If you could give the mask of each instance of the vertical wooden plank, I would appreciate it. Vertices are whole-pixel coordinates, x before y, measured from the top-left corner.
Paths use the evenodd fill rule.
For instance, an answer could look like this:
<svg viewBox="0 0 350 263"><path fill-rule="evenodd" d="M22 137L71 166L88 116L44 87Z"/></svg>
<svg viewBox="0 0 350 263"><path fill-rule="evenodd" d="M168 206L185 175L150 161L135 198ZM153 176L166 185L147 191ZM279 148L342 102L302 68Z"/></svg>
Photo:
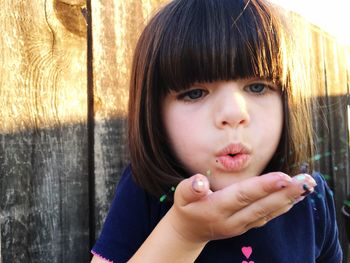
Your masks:
<svg viewBox="0 0 350 263"><path fill-rule="evenodd" d="M328 89L327 104L329 117L330 139L330 143L332 151L331 160L332 179L337 216L339 223L339 229L340 239L344 253L344 258L347 258L349 253L347 240L345 231L344 224L341 224L342 216L340 212L348 190L350 185L350 169L348 133L347 112L347 80L347 73L344 48L334 41L330 40L326 41L325 58L325 70L327 78L327 91Z"/></svg>
<svg viewBox="0 0 350 263"><path fill-rule="evenodd" d="M86 30L85 22L80 10L83 1L72 3L68 1L48 0L29 1L19 0L15 1L2 1L0 17L0 73L0 227L0 262L87 262L89 258L88 213L87 157L86 98Z"/></svg>
<svg viewBox="0 0 350 263"><path fill-rule="evenodd" d="M348 85L346 55L346 48L342 46L334 39L321 32L316 32L314 35L314 44L315 62L317 65L315 84L318 82L317 99L318 104L315 108L315 131L318 138L317 145L318 151L315 156L316 171L318 170L324 175L334 192L334 195L340 239L344 254L345 260L349 255L349 246L345 234L345 230L342 216L340 211L350 186L350 169L347 112L347 89Z"/></svg>
<svg viewBox="0 0 350 263"><path fill-rule="evenodd" d="M96 229L96 238L98 236L115 191L116 186L122 172L128 162L128 156L126 136L126 126L128 95L128 90L133 51L140 33L144 26L150 14L160 6L163 1L155 0L111 0L101 1L93 0L91 3L92 7L93 53L94 104L95 120L94 136L95 186L94 218Z"/></svg>
<svg viewBox="0 0 350 263"><path fill-rule="evenodd" d="M350 167L347 122L346 103L348 80L346 76L347 68L345 58L345 48L339 45L337 41L313 26L309 27L305 24L304 28L306 35L310 35L312 39L306 39L306 45L303 51L307 53L302 55L310 61L306 61L304 70L310 72L310 82L312 89L312 93L310 99L314 102L313 107L313 123L315 130L315 141L316 151L312 159L315 165L314 170L322 173L330 186L334 191L334 198L336 206L337 220L341 245L344 253L344 263L349 256L349 246L345 236L345 231L343 219L340 212L341 207L345 198L346 189L349 189L350 177L349 169Z"/></svg>
<svg viewBox="0 0 350 263"><path fill-rule="evenodd" d="M331 186L332 185L331 176L332 176L331 165L331 156L332 152L330 138L329 118L327 100L328 93L327 84L327 79L325 65L325 43L326 45L325 36L319 31L313 31L313 43L311 51L313 53L312 60L310 63L314 68L313 76L314 94L314 100L315 104L313 110L313 117L316 140L315 141L316 151L313 158L315 166L315 170L321 172Z"/></svg>

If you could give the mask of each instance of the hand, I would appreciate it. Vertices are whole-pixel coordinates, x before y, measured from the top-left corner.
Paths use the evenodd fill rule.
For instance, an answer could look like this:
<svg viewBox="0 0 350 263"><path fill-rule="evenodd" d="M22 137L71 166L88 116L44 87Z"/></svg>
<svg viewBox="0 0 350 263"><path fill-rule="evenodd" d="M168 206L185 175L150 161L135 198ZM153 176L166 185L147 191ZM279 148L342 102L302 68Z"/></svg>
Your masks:
<svg viewBox="0 0 350 263"><path fill-rule="evenodd" d="M187 242L200 243L207 242L211 240L227 238L242 234L252 228L263 226L269 221L274 218L289 211L294 204L302 200L308 192L304 185L312 192L316 182L310 175L304 174L292 178L287 175L280 172L276 172L250 178L231 185L216 192L212 192L209 187L209 181L204 175L198 174L182 181L177 187L174 198L174 204L169 211L169 216L170 222L175 231Z"/></svg>

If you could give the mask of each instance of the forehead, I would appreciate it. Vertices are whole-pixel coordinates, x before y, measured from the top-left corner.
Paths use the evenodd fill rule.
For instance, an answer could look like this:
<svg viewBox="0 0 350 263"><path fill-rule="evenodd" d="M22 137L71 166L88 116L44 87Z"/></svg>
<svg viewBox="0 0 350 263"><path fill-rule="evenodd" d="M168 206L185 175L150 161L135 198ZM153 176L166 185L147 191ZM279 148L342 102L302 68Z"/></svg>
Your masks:
<svg viewBox="0 0 350 263"><path fill-rule="evenodd" d="M248 5L243 1L231 1L226 0L214 1L203 0L199 1L187 0L184 5L179 5L185 1L176 1L177 5L170 6L163 11L167 14L162 29L162 37L159 43L158 62L158 69L161 86L167 89L181 90L196 82L210 82L220 80L242 79L253 77L258 77L266 79L277 80L282 71L278 33L279 28L267 6L260 1L250 1Z"/></svg>

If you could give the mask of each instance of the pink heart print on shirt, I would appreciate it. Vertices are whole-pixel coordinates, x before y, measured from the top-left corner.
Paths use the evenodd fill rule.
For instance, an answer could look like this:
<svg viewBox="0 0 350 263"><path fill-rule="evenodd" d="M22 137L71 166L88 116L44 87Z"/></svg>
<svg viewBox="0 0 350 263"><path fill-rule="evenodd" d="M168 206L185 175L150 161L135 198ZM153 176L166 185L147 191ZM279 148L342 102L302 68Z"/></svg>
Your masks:
<svg viewBox="0 0 350 263"><path fill-rule="evenodd" d="M242 247L242 252L247 259L249 259L249 258L252 253L252 249L249 245L249 247ZM254 263L254 261L249 261L249 262L244 260L244 261L241 262L244 263Z"/></svg>
<svg viewBox="0 0 350 263"><path fill-rule="evenodd" d="M249 258L252 253L252 249L249 245L249 247L242 247L242 252L247 259L249 259Z"/></svg>

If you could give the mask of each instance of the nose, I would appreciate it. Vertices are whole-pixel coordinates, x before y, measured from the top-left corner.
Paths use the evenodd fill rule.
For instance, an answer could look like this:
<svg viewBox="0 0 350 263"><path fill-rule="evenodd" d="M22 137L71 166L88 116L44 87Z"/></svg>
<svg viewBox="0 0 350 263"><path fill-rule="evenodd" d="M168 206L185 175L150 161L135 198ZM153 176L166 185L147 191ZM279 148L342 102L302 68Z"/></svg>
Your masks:
<svg viewBox="0 0 350 263"><path fill-rule="evenodd" d="M217 127L221 129L227 127L237 128L239 126L245 126L249 124L250 120L250 116L248 112L248 103L246 97L238 91L230 91L222 94L216 103L215 116L215 122Z"/></svg>

